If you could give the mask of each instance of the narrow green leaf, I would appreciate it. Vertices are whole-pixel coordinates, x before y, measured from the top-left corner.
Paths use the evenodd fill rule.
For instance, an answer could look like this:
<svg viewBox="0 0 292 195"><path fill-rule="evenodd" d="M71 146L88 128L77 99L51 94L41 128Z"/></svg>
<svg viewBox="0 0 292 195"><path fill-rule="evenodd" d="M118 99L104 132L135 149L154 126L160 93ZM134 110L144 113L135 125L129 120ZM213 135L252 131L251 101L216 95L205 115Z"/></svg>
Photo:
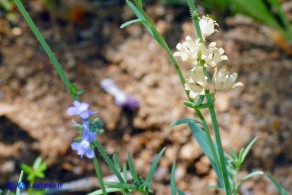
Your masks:
<svg viewBox="0 0 292 195"><path fill-rule="evenodd" d="M35 176L39 178L45 178L45 174L41 172L37 172L36 174L35 172Z"/></svg>
<svg viewBox="0 0 292 195"><path fill-rule="evenodd" d="M241 165L243 163L246 157L254 144L257 140L257 137L255 137L248 145L242 154L243 155L239 157L240 159Z"/></svg>
<svg viewBox="0 0 292 195"><path fill-rule="evenodd" d="M115 188L107 188L106 191L108 193L117 192L121 192L122 190L123 189ZM103 195L103 193L101 189L96 191L95 191L87 195Z"/></svg>
<svg viewBox="0 0 292 195"><path fill-rule="evenodd" d="M143 4L142 0L138 0L138 3L141 8L142 6L142 2Z"/></svg>
<svg viewBox="0 0 292 195"><path fill-rule="evenodd" d="M13 5L12 7L12 3L11 3L7 0L0 0L0 5L2 5L4 9L8 11L12 9Z"/></svg>
<svg viewBox="0 0 292 195"><path fill-rule="evenodd" d="M120 162L116 153L115 155L114 153L113 158L114 164L118 171L121 171L121 167Z"/></svg>
<svg viewBox="0 0 292 195"><path fill-rule="evenodd" d="M279 191L281 195L287 195L287 193L285 189L281 186L271 174L268 174L267 177L272 181Z"/></svg>
<svg viewBox="0 0 292 195"><path fill-rule="evenodd" d="M234 159L238 159L237 154L233 148L234 147L230 147L230 151Z"/></svg>
<svg viewBox="0 0 292 195"><path fill-rule="evenodd" d="M193 135L193 136L196 140L205 154L208 158L211 164L217 175L220 186L224 186L222 175L220 167L216 164L210 147L208 144L208 140L205 132L196 125L196 121L186 118L185 119L181 119L171 124L173 126L187 123L189 127ZM215 144L214 144L215 146L217 145Z"/></svg>
<svg viewBox="0 0 292 195"><path fill-rule="evenodd" d="M33 169L29 166L25 164L23 164L22 163L21 168L25 173L29 174L33 172Z"/></svg>
<svg viewBox="0 0 292 195"><path fill-rule="evenodd" d="M174 160L171 172L171 191L172 195L176 195L177 193L176 185L175 178L176 163Z"/></svg>
<svg viewBox="0 0 292 195"><path fill-rule="evenodd" d="M205 188L207 189L220 189L220 186L216 185L210 185Z"/></svg>
<svg viewBox="0 0 292 195"><path fill-rule="evenodd" d="M127 173L128 175L127 166L124 162L123 167L123 176L125 183L127 183L128 177Z"/></svg>
<svg viewBox="0 0 292 195"><path fill-rule="evenodd" d="M181 195L185 195L185 193L183 191L179 190L177 190L178 194Z"/></svg>
<svg viewBox="0 0 292 195"><path fill-rule="evenodd" d="M135 168L133 162L132 157L130 153L128 153L128 163L130 171L135 183L138 183L136 184L140 185L140 181L138 176L135 170Z"/></svg>
<svg viewBox="0 0 292 195"><path fill-rule="evenodd" d="M166 149L166 147L164 147L160 152L156 158L155 158L154 162L153 162L149 172L147 175L145 183L150 185L150 183L152 179L154 173L161 158Z"/></svg>
<svg viewBox="0 0 292 195"><path fill-rule="evenodd" d="M252 177L261 175L265 174L261 171L256 171L254 172L249 174L241 179L242 182L247 180Z"/></svg>
<svg viewBox="0 0 292 195"><path fill-rule="evenodd" d="M104 183L102 175L99 164L98 160L96 156L96 155L95 153L93 160L94 165L96 173L98 180L99 185L100 183L101 190L103 193L103 195L107 195L106 189Z"/></svg>
<svg viewBox="0 0 292 195"><path fill-rule="evenodd" d="M114 164L109 157L102 146L98 141L99 140L95 140L94 145L95 143L95 145L98 149L100 153L110 168L117 177L119 181L119 182L124 183L124 181L120 173L117 169Z"/></svg>
<svg viewBox="0 0 292 195"><path fill-rule="evenodd" d="M23 172L22 170L19 178L18 183L22 181L23 173ZM16 194L16 195L20 195L20 191L22 191L18 188L17 187Z"/></svg>
<svg viewBox="0 0 292 195"><path fill-rule="evenodd" d="M42 162L42 158L41 157L37 157L37 159L35 161L33 165L33 169L36 170L39 168Z"/></svg>
<svg viewBox="0 0 292 195"><path fill-rule="evenodd" d="M279 0L268 0L269 4L270 3L272 8L275 13L274 14L275 16L273 17L279 17L277 18L278 22L282 22L281 23L280 25L284 28L284 30L288 31L291 30L292 27L286 14L283 9L281 4Z"/></svg>
<svg viewBox="0 0 292 195"><path fill-rule="evenodd" d="M110 186L111 187L123 189L130 190L135 190L136 188L137 187L131 184L122 183L112 182L108 182L104 181L104 183L106 186Z"/></svg>
<svg viewBox="0 0 292 195"><path fill-rule="evenodd" d="M146 21L144 20L146 19L141 12L133 3L128 0L126 2L128 5L133 11L138 18L139 19L142 21Z"/></svg>
<svg viewBox="0 0 292 195"><path fill-rule="evenodd" d="M122 29L132 24L137 23L142 23L142 20L140 19L134 19L136 20L132 20L124 23L119 27Z"/></svg>

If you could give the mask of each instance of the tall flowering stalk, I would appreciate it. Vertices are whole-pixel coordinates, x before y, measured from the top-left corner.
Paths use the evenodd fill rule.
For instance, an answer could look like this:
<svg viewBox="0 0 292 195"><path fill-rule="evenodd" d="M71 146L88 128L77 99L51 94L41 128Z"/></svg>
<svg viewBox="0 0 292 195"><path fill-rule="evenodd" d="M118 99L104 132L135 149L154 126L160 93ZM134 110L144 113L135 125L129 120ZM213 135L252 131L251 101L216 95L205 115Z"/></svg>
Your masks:
<svg viewBox="0 0 292 195"><path fill-rule="evenodd" d="M194 40L188 35L183 43L177 43L177 50L173 55L166 43L144 11L142 7L142 0L126 0L127 4L139 18L125 23L120 27L123 28L134 23L142 23L155 40L165 49L179 77L189 101L182 101L185 105L194 109L202 122L190 119L182 119L172 123L175 125L186 123L188 124L193 135L210 161L218 177L219 185L215 187L221 189L228 195L237 194L240 184L247 179L253 176L264 174L260 171L252 173L243 178L238 179L238 172L246 156L257 139L252 140L245 150L243 147L238 155L231 149L232 156L225 153L222 146L219 128L214 107L215 96L218 91L226 91L238 86L243 86L241 82L236 82L238 76L237 73L230 73L227 69L227 65L220 65L229 58L226 56L223 48L217 48L215 41L206 46L206 38L216 32L217 23L208 16L204 16L200 18L195 6L193 0L187 0L197 36ZM211 117L214 135L216 142L213 142L210 131L205 119L200 110L208 108ZM179 56L181 60L191 64L193 67L184 76L175 58ZM185 194L175 188L175 168L176 164L175 161L172 168L171 183L172 194L180 193L178 194ZM279 185L271 179L277 187L281 191L278 187ZM235 172L236 179L232 180ZM213 76L208 73L213 71Z"/></svg>

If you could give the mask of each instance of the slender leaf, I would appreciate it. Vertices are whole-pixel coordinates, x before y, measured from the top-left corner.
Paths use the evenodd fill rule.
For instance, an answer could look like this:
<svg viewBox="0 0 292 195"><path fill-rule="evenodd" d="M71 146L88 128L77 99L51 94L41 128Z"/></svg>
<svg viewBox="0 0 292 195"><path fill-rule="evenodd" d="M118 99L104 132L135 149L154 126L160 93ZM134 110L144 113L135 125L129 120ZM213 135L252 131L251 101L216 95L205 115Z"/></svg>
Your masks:
<svg viewBox="0 0 292 195"><path fill-rule="evenodd" d="M243 163L246 157L254 144L257 140L257 137L255 137L248 145L246 149L244 149L244 153L243 151L242 156L239 157L242 165L242 163Z"/></svg>
<svg viewBox="0 0 292 195"><path fill-rule="evenodd" d="M166 147L164 147L160 152L156 158L155 158L154 162L153 162L149 172L147 175L145 183L150 185L150 183L152 179L154 173L161 158L166 149Z"/></svg>
<svg viewBox="0 0 292 195"><path fill-rule="evenodd" d="M220 167L217 166L214 160L210 146L208 144L206 133L196 125L196 121L186 118L185 119L181 119L171 124L173 126L174 126L187 123L192 132L193 136L196 140L205 154L208 158L217 175L220 186L224 186L222 175ZM215 143L214 145L216 146Z"/></svg>
<svg viewBox="0 0 292 195"><path fill-rule="evenodd" d="M120 162L117 155L118 154L114 154L113 156L113 160L114 164L118 171L121 171L121 167Z"/></svg>
<svg viewBox="0 0 292 195"><path fill-rule="evenodd" d="M176 163L177 162L173 162L173 164L171 172L171 193L172 195L176 195L177 193L176 185L175 178Z"/></svg>
<svg viewBox="0 0 292 195"><path fill-rule="evenodd" d="M136 188L137 187L131 184L122 183L114 182L108 182L104 181L104 183L107 187L108 186L115 188L118 188L130 190L135 190Z"/></svg>
<svg viewBox="0 0 292 195"><path fill-rule="evenodd" d="M137 23L142 23L142 20L140 19L134 19L136 20L132 20L124 23L119 27L122 29L132 24Z"/></svg>
<svg viewBox="0 0 292 195"><path fill-rule="evenodd" d="M230 147L230 150L232 155L234 159L238 159L237 154L233 148L234 147Z"/></svg>
<svg viewBox="0 0 292 195"><path fill-rule="evenodd" d="M127 183L128 177L127 165L124 163L123 166L123 175L125 183Z"/></svg>
<svg viewBox="0 0 292 195"><path fill-rule="evenodd" d="M247 180L252 177L261 175L265 174L261 171L256 171L254 172L249 174L241 179L242 182Z"/></svg>
<svg viewBox="0 0 292 195"><path fill-rule="evenodd" d="M133 11L138 18L139 19L142 21L145 21L146 19L139 9L130 1L128 0L126 2L128 5Z"/></svg>
<svg viewBox="0 0 292 195"><path fill-rule="evenodd" d="M131 154L129 152L128 154L128 163L130 171L135 183L138 183L136 184L140 185L140 181L136 172L134 166Z"/></svg>
<svg viewBox="0 0 292 195"><path fill-rule="evenodd" d="M99 140L95 140L94 145L95 143L95 145L98 149L100 153L110 168L117 177L120 182L123 183L124 183L124 181L120 173L117 169L114 164L109 157L102 146L98 141Z"/></svg>
<svg viewBox="0 0 292 195"><path fill-rule="evenodd" d="M220 189L220 186L216 185L210 185L205 188L207 189Z"/></svg>
<svg viewBox="0 0 292 195"><path fill-rule="evenodd" d="M185 193L183 191L179 190L177 190L178 194L181 195L185 195Z"/></svg>
<svg viewBox="0 0 292 195"><path fill-rule="evenodd" d="M287 195L287 193L285 189L281 186L271 174L268 174L267 177L272 181L279 191L281 195Z"/></svg>

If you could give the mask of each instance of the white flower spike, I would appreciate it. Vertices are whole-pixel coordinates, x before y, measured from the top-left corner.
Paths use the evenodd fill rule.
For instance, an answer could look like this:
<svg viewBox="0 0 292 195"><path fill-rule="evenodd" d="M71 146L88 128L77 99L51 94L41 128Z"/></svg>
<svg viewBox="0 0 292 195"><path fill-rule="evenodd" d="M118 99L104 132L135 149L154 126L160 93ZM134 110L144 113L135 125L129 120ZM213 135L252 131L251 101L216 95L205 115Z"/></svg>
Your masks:
<svg viewBox="0 0 292 195"><path fill-rule="evenodd" d="M230 74L228 70L227 72L227 66L225 65L221 67L218 72L216 71L213 77L213 84L216 91L225 91L238 86L242 86L244 85L240 82L235 83L236 80L238 76L237 73L234 73Z"/></svg>
<svg viewBox="0 0 292 195"><path fill-rule="evenodd" d="M190 96L193 100L194 99L199 95L204 95L205 93L205 89L207 89L208 84L206 76L204 75L203 68L202 66L196 66L195 68L188 73L189 79L186 79L185 87L185 91L186 90L190 91Z"/></svg>
<svg viewBox="0 0 292 195"><path fill-rule="evenodd" d="M204 39L208 36L212 34L216 31L215 26L216 24L218 27L218 24L213 20L207 16L202 16L204 17L200 18L199 23L201 30L202 35Z"/></svg>
<svg viewBox="0 0 292 195"><path fill-rule="evenodd" d="M199 39L196 39L194 42L190 36L187 36L186 39L186 41L182 43L178 43L176 47L178 51L174 53L174 56L178 56L181 57L182 61L186 61L194 65L198 64L197 63L198 58L198 54L200 43Z"/></svg>

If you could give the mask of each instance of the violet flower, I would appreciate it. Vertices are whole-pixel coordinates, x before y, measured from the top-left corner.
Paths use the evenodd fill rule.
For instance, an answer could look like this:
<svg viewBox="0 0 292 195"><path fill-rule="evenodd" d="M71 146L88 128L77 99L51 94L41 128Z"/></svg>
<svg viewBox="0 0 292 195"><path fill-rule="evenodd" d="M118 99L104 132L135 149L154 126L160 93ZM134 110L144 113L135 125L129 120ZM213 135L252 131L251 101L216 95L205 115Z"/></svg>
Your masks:
<svg viewBox="0 0 292 195"><path fill-rule="evenodd" d="M86 155L87 158L92 159L94 156L95 155L93 150L90 146L91 143L95 140L96 134L95 132L90 132L88 128L85 128L83 137L81 142L73 142L71 145L71 147L72 149L77 151L77 154L81 156L82 159L83 155Z"/></svg>
<svg viewBox="0 0 292 195"><path fill-rule="evenodd" d="M111 79L104 79L100 82L100 86L108 93L114 96L116 104L120 107L123 108L130 108L131 110L135 110L139 107L139 103L137 99L135 97L128 95L123 91L116 86L115 82Z"/></svg>
<svg viewBox="0 0 292 195"><path fill-rule="evenodd" d="M79 115L82 119L86 119L90 117L89 116L98 113L96 112L95 112L88 110L89 106L89 104L77 101L76 99L73 103L74 105L73 107L69 107L67 111L68 114L71 115Z"/></svg>

